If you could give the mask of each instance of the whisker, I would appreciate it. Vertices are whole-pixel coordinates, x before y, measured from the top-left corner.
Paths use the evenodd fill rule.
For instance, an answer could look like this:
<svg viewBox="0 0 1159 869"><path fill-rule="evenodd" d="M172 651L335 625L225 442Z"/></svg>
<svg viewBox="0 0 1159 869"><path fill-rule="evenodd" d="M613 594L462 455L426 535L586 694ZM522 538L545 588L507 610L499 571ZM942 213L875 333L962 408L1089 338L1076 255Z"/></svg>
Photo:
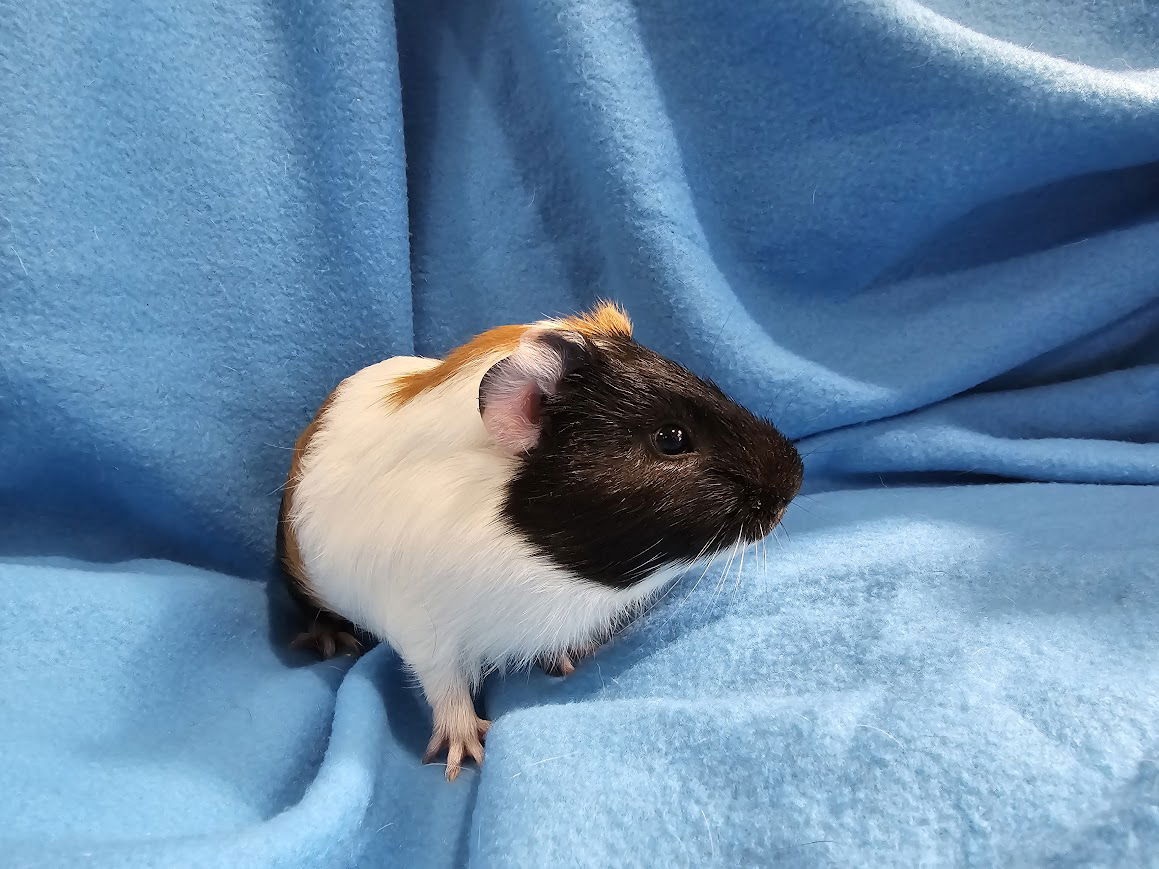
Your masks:
<svg viewBox="0 0 1159 869"><path fill-rule="evenodd" d="M797 577L798 583L802 583L800 567L791 561L786 562L793 570ZM774 536L777 541L783 556L785 552L784 546L781 540L776 528L774 528ZM780 528L786 530L786 534L788 529L784 529L784 525L781 525Z"/></svg>
<svg viewBox="0 0 1159 869"><path fill-rule="evenodd" d="M670 616L668 621L675 617L675 610L678 610L686 604L694 594L709 570L710 570L716 560L716 554L706 562L706 563L692 588L674 609L674 613ZM714 542L720 537L722 532L718 532L713 538Z"/></svg>
<svg viewBox="0 0 1159 869"><path fill-rule="evenodd" d="M802 422L800 428L806 429L810 425L815 422L831 410L831 407L827 406L808 420Z"/></svg>
<svg viewBox="0 0 1159 869"><path fill-rule="evenodd" d="M746 554L749 548L748 544L741 547L740 563L735 576L733 587L733 594L735 595L739 589L740 584L743 578L743 571Z"/></svg>
<svg viewBox="0 0 1159 869"><path fill-rule="evenodd" d="M800 397L805 393L806 389L809 384L808 381L803 381L795 392L793 396L785 407L779 411L780 415L787 417L791 409Z"/></svg>
<svg viewBox="0 0 1159 869"><path fill-rule="evenodd" d="M689 564L688 571L707 553L719 536L719 532L716 532L705 544ZM674 580L656 600L649 604L647 611L651 611L657 608L660 603L667 597L678 584ZM711 559L702 571L701 578L711 564Z"/></svg>
<svg viewBox="0 0 1159 869"><path fill-rule="evenodd" d="M707 358L711 359L714 352L721 339L724 335L726 329L736 310L734 307L729 313L724 322L716 338L710 348Z"/></svg>
<svg viewBox="0 0 1159 869"><path fill-rule="evenodd" d="M736 544L739 559L734 566L732 576L726 583L726 587L733 584L737 579L744 563L747 546L743 539L743 535L739 535Z"/></svg>
<svg viewBox="0 0 1159 869"><path fill-rule="evenodd" d="M799 493L793 501L792 503L798 505L802 503L802 499L809 502L812 507L823 510L831 509L827 503L818 499L817 497Z"/></svg>
<svg viewBox="0 0 1159 869"><path fill-rule="evenodd" d="M729 549L729 554L724 566L714 585L714 601L722 585L728 570L731 566L732 560L735 554L735 542Z"/></svg>
<svg viewBox="0 0 1159 869"><path fill-rule="evenodd" d="M762 564L763 568L762 573L762 586L765 596L768 597L769 570L768 569L768 546L766 537L761 542Z"/></svg>
<svg viewBox="0 0 1159 869"><path fill-rule="evenodd" d="M738 536L732 547L728 561L715 589L713 600L714 605L722 592L728 581L728 574L736 558L739 546L743 538Z"/></svg>
<svg viewBox="0 0 1159 869"><path fill-rule="evenodd" d="M800 453L801 460L804 460L815 455L825 455L851 451L857 448L853 446L849 446L841 448L823 449L819 447L806 453Z"/></svg>

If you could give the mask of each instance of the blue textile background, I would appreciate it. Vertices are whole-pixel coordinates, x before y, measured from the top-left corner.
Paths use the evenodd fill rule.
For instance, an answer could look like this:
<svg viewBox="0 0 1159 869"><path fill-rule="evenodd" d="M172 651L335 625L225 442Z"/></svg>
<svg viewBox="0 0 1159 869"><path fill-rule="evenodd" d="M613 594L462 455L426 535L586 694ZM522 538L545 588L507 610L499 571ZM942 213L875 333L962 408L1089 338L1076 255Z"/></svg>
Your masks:
<svg viewBox="0 0 1159 869"><path fill-rule="evenodd" d="M1159 849L1159 50L1159 6L1106 0L786 0L758 3L603 0L265 2L0 0L0 864L18 866L1077 865L1153 865ZM441 352L487 326L575 310L599 295L625 302L644 342L708 375L802 441L811 492L791 510L779 539L678 584L646 617L566 682L524 672L488 683L482 700L494 722L486 766L451 785L419 761L429 715L389 649L324 664L284 649L294 613L271 575L274 522L291 443L327 392L347 373L390 354Z"/></svg>

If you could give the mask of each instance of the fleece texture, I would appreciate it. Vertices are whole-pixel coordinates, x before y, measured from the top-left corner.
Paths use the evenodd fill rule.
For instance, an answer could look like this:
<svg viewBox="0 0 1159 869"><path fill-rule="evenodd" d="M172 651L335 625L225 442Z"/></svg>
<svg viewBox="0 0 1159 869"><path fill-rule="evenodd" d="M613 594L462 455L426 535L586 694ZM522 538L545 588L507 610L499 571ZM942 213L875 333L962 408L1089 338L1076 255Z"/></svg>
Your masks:
<svg viewBox="0 0 1159 869"><path fill-rule="evenodd" d="M761 3L604 0L319 0L313 3L0 0L0 862L7 866L675 866L1156 865L1159 835L1159 5L1115 0L781 0ZM602 295L626 304L643 342L706 375L800 441L809 483L775 539L680 580L644 618L564 681L525 671L489 681L480 699L493 723L485 766L447 785L438 766L420 766L430 715L391 649L321 664L286 648L296 617L271 568L277 505L293 439L341 377L387 355L443 352L482 328L575 311Z"/></svg>

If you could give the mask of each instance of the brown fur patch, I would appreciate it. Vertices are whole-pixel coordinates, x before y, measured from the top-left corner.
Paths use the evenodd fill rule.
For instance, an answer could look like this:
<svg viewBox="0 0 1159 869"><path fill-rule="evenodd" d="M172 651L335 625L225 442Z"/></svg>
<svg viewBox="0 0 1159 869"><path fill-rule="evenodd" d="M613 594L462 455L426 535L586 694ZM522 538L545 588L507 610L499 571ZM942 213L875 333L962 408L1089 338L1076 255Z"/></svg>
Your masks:
<svg viewBox="0 0 1159 869"><path fill-rule="evenodd" d="M288 578L291 594L307 606L324 609L322 604L311 591L308 578L294 530L288 520L297 483L300 478L300 467L302 458L335 398L336 389L325 400L314 417L299 436L294 445L289 471L284 485L279 516L277 540L278 557Z"/></svg>
<svg viewBox="0 0 1159 869"><path fill-rule="evenodd" d="M529 327L525 325L509 325L495 328L481 334L455 349L438 365L426 370L402 375L396 378L389 397L396 407L401 406L425 391L436 387L448 381L460 371L494 353L513 351Z"/></svg>
<svg viewBox="0 0 1159 869"><path fill-rule="evenodd" d="M530 325L522 324L497 327L479 335L454 350L438 365L426 370L403 375L395 379L389 398L395 407L400 407L420 394L445 383L462 370L495 353L513 351ZM632 324L626 313L617 304L603 301L589 312L562 319L561 328L574 330L590 338L605 337L631 338Z"/></svg>

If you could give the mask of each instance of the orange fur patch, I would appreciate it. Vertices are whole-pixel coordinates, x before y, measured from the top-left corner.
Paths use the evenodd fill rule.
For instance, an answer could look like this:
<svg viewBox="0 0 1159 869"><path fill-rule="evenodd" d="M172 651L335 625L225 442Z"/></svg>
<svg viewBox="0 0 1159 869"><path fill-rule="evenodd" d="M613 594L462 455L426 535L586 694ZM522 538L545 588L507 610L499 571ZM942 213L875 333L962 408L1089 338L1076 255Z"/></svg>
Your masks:
<svg viewBox="0 0 1159 869"><path fill-rule="evenodd" d="M311 421L299 436L294 445L288 475L283 490L278 525L278 556L291 584L295 586L303 597L319 609L323 607L311 590L306 570L294 530L289 521L296 486L301 475L300 468L302 458L335 398L336 389L325 400Z"/></svg>
<svg viewBox="0 0 1159 869"><path fill-rule="evenodd" d="M403 375L395 379L388 397L395 407L400 407L422 393L445 383L461 371L495 354L513 352L531 324L499 326L479 335L449 353L440 364L428 370ZM559 320L559 328L573 330L590 338L605 337L631 337L632 325L626 313L617 305L603 301L589 312Z"/></svg>
<svg viewBox="0 0 1159 869"><path fill-rule="evenodd" d="M455 349L438 365L428 370L402 375L396 378L389 397L396 407L401 406L425 391L439 386L451 379L460 371L495 353L514 351L529 325L510 325L495 328L481 334Z"/></svg>
<svg viewBox="0 0 1159 869"><path fill-rule="evenodd" d="M564 327L578 332L590 338L603 337L631 338L632 334L632 323L624 310L613 302L600 302L592 311L566 318L561 321Z"/></svg>

